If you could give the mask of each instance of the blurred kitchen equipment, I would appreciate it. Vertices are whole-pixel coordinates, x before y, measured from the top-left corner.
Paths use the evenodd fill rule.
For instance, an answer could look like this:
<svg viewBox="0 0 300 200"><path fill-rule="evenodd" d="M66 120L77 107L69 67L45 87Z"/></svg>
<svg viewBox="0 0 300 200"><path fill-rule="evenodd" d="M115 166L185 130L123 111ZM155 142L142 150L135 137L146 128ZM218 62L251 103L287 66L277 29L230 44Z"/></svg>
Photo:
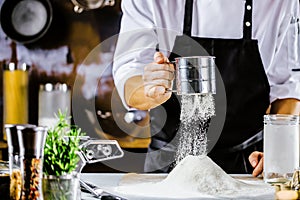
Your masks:
<svg viewBox="0 0 300 200"><path fill-rule="evenodd" d="M93 163L109 160L120 158L124 156L124 152L123 151L116 140L101 140L93 139L88 136L81 136L80 141L80 147L82 150L78 153L80 158L80 161L76 170L76 171L80 173L87 162L88 164Z"/></svg>
<svg viewBox="0 0 300 200"><path fill-rule="evenodd" d="M16 48L14 42L12 45L12 57L10 62L4 64L3 77L3 117L4 124L24 124L28 123L28 88L29 70L29 66L25 63L19 62L17 61ZM4 140L6 140L6 136L4 133Z"/></svg>
<svg viewBox="0 0 300 200"><path fill-rule="evenodd" d="M42 199L42 176L43 158L43 154L45 142L47 134L47 128L43 127L33 127L25 125L18 125L17 128L18 137L20 150L20 154L22 181L22 186L21 199L31 199L33 200Z"/></svg>
<svg viewBox="0 0 300 200"><path fill-rule="evenodd" d="M265 182L286 182L291 180L295 169L299 168L299 116L295 115L280 115L273 114L271 115L265 115L264 118L264 178Z"/></svg>
<svg viewBox="0 0 300 200"><path fill-rule="evenodd" d="M81 173L81 172L83 168L86 164L99 162L109 160L120 158L124 156L124 152L123 151L120 147L117 141L113 140L101 140L93 139L88 136L81 136L80 143L81 143L80 148L82 149L78 154L80 158L80 161L76 170L77 172ZM97 197L103 199L107 199L126 200L122 198L111 194L104 191L98 187L92 184L86 182L80 179L80 183L82 190L90 193L95 197Z"/></svg>
<svg viewBox="0 0 300 200"><path fill-rule="evenodd" d="M20 199L21 193L21 187L22 179L21 175L20 156L19 143L17 131L17 124L5 124L5 130L7 137L8 148L9 160L9 164L10 184L10 199L12 200L16 200ZM35 125L31 125L29 124L25 126L31 127L35 127Z"/></svg>
<svg viewBox="0 0 300 200"><path fill-rule="evenodd" d="M137 123L142 121L143 120L147 117L148 113L147 111L139 110L131 110L129 111L125 114L124 119L127 123L131 123L133 122Z"/></svg>
<svg viewBox="0 0 300 200"><path fill-rule="evenodd" d="M90 10L95 9L102 8L106 6L114 6L115 4L115 0L71 0L71 1L74 5L74 10L76 13L80 13L84 11L82 10Z"/></svg>
<svg viewBox="0 0 300 200"><path fill-rule="evenodd" d="M67 112L66 115L70 117L71 103L71 95L70 88L64 83L59 83L55 84L49 83L45 83L47 84L41 85L40 84L39 97L38 121L39 126L43 126L54 127L58 121L58 118L54 115L59 111L57 110L61 110L63 113Z"/></svg>
<svg viewBox="0 0 300 200"><path fill-rule="evenodd" d="M2 28L8 37L17 42L22 43L27 43L36 41L44 35L48 29L51 23L52 19L52 6L49 0L5 0L2 5L1 10L0 20Z"/></svg>
<svg viewBox="0 0 300 200"><path fill-rule="evenodd" d="M215 57L211 56L195 56L191 57L181 57L175 58L176 72L176 90L178 95L183 95L204 94L210 93L215 94L216 92L215 65Z"/></svg>

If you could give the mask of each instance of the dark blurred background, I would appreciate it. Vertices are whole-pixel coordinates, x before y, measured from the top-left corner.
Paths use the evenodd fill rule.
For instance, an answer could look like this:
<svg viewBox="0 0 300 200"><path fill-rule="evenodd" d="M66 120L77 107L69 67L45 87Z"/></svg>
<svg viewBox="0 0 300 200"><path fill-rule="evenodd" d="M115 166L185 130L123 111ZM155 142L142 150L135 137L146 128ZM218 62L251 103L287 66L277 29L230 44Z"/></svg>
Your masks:
<svg viewBox="0 0 300 200"><path fill-rule="evenodd" d="M20 62L26 62L30 65L29 76L29 119L28 123L34 124L38 124L38 94L40 84L61 82L62 83L67 83L72 92L72 101L77 103L72 106L82 107L80 120L75 123L79 126L91 137L101 139L110 139L117 140L125 153L123 158L105 162L88 165L84 168L84 172L118 172L122 171L131 172L139 172L143 171L144 154L149 143L149 126L144 126L148 121L148 117L147 113L143 113L143 119L137 123L134 122L128 123L124 121L124 117L127 112L123 106L119 97L116 91L111 71L114 50L120 26L120 22L122 14L120 6L121 0L116 0L113 6L107 6L88 10L84 10L80 13L74 12L74 5L71 0L51 0L49 1L53 11L51 15L52 20L44 35L33 41L24 43L15 40L6 32L0 29L0 61L1 67L12 59L12 52L16 52L16 59ZM3 140L3 130L0 134L2 140L0 144L1 154L0 160L7 160L7 147L5 139ZM1 104L0 121L3 128L3 85L0 86L0 106ZM6 17L2 8L1 28L9 20L9 16ZM2 6L7 1L15 2L13 0L0 0ZM3 69L0 73L1 84L3 84ZM88 90L96 85L96 91L90 91ZM91 57L90 53L95 49L98 49ZM76 90L73 88L76 80ZM97 74L101 68L101 74Z"/></svg>

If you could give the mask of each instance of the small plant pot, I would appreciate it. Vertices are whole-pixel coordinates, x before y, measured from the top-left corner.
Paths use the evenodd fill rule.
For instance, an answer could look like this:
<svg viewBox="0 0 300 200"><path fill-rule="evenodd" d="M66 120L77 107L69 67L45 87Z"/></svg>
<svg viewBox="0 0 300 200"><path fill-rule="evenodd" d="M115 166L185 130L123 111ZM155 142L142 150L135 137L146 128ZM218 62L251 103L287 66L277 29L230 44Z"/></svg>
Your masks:
<svg viewBox="0 0 300 200"><path fill-rule="evenodd" d="M80 186L79 179L79 174L75 173L73 174L68 174L60 176L47 175L44 175L42 183L43 191L43 199L46 200L80 200L81 198Z"/></svg>

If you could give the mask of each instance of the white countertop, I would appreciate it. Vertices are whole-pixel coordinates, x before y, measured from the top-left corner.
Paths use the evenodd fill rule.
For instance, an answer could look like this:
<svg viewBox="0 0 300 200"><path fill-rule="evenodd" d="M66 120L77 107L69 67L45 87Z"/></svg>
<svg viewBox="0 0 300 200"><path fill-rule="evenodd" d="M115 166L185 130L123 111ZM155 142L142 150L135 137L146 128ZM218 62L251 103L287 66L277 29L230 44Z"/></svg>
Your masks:
<svg viewBox="0 0 300 200"><path fill-rule="evenodd" d="M156 182L161 180L165 178L168 174L140 174L110 173L84 173L81 175L81 179L88 182L98 186L105 191L121 196L113 190L120 185L128 185L136 183L137 184L144 182ZM264 181L260 178L255 178L250 175L246 175L244 174L240 175L234 174L236 175L230 175L236 179L249 183L265 185ZM261 196L259 195L255 197L246 199L274 199L275 192L271 193L265 194ZM125 195L124 197L131 200L136 199L140 200L145 199L158 200L159 198L151 198L143 196L139 197L135 196L131 198ZM82 192L82 200L91 200L96 199L92 195ZM181 198L175 198L169 199L179 199ZM165 200L167 198L161 198ZM196 198L188 198L190 199L194 199ZM198 200L202 198L197 198Z"/></svg>

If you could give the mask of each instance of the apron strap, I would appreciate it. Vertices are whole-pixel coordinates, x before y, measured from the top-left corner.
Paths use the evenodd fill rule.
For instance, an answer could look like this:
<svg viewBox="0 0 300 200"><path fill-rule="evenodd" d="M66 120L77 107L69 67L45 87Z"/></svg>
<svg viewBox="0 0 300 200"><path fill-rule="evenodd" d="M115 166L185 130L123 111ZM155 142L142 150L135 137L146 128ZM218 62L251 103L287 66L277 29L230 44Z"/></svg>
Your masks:
<svg viewBox="0 0 300 200"><path fill-rule="evenodd" d="M249 40L253 39L252 38L252 7L253 1L251 0L246 0L245 3L245 8L243 24L243 38ZM183 34L188 35L186 36L191 36L192 23L193 9L193 0L186 0L185 7L184 21Z"/></svg>
<svg viewBox="0 0 300 200"><path fill-rule="evenodd" d="M184 26L183 33L188 36L191 36L192 21L193 9L193 0L186 0L185 7L184 22Z"/></svg>

